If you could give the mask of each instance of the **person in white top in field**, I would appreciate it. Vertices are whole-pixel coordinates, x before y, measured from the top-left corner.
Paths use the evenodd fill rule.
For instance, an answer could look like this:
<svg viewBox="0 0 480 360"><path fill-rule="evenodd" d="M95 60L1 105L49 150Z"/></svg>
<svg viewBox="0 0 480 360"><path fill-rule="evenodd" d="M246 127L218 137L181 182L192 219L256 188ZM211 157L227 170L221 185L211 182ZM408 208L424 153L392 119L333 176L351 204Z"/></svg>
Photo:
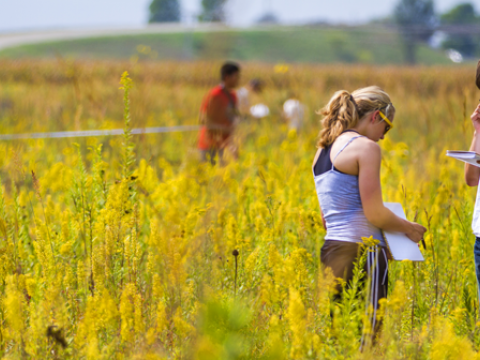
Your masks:
<svg viewBox="0 0 480 360"><path fill-rule="evenodd" d="M305 112L305 106L298 100L296 96L292 95L288 100L286 100L283 106L283 110L284 118L288 121L289 130L295 129L298 133L303 125L304 116Z"/></svg>
<svg viewBox="0 0 480 360"><path fill-rule="evenodd" d="M477 287L479 294L479 300L480 298L480 186L477 192L476 201L473 216L472 225L472 229L476 239L474 247L474 257L477 280ZM474 128L473 139L469 150L480 154L480 103L471 116L471 118ZM465 167L465 179L468 186L478 186L480 178L480 168L466 162Z"/></svg>
<svg viewBox="0 0 480 360"><path fill-rule="evenodd" d="M263 89L263 82L259 79L256 78L251 80L247 85L237 90L236 93L238 101L238 109L240 113L243 117L250 115L251 101L251 94L260 94Z"/></svg>

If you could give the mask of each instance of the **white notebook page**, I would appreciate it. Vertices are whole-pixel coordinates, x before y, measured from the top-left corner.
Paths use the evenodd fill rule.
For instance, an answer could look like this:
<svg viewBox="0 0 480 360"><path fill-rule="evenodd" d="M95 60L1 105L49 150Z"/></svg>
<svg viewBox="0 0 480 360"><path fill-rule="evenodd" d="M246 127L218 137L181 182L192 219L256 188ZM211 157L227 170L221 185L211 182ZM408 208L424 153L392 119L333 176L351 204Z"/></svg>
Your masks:
<svg viewBox="0 0 480 360"><path fill-rule="evenodd" d="M418 244L409 239L404 233L387 231L383 231L384 237L389 249L392 256L394 260L399 260L424 261L424 257L420 251ZM406 217L402 205L399 203L384 203L385 207L389 209L396 215L406 220Z"/></svg>

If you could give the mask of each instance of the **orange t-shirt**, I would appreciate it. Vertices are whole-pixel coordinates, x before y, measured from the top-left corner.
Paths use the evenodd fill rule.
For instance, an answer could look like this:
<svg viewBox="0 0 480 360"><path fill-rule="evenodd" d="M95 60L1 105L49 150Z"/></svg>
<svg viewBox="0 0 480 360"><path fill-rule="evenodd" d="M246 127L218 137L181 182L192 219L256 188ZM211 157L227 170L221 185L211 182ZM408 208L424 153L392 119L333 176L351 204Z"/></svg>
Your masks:
<svg viewBox="0 0 480 360"><path fill-rule="evenodd" d="M202 118L205 118L207 123L202 126L199 133L198 147L200 150L219 149L225 146L233 131L233 122L236 114L237 102L237 97L234 92L230 92L221 85L218 85L209 91L202 103L200 110ZM209 121L211 110L210 106L212 101L216 101L219 106L219 112L220 114L214 122L213 120ZM212 128L208 128L210 124Z"/></svg>

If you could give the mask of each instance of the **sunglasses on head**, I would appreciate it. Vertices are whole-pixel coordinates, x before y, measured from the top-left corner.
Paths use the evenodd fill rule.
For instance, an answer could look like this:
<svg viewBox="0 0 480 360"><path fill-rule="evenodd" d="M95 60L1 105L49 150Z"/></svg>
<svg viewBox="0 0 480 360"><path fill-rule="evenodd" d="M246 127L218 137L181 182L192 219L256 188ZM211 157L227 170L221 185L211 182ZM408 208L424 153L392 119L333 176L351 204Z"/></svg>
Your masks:
<svg viewBox="0 0 480 360"><path fill-rule="evenodd" d="M385 114L382 113L382 111L379 111L379 115L381 116L383 120L381 121L385 121L387 125L386 126L384 131L384 135L388 133L387 132L393 128L393 125L391 121L387 118Z"/></svg>

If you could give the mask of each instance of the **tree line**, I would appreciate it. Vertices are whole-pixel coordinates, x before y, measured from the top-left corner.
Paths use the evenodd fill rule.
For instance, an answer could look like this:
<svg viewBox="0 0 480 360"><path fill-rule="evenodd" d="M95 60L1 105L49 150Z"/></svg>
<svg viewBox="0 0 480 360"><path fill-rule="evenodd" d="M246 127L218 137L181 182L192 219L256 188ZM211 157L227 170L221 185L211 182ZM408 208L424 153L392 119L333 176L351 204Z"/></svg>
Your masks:
<svg viewBox="0 0 480 360"><path fill-rule="evenodd" d="M479 55L480 48L479 44L480 40L480 17L471 3L461 3L444 13L439 15L435 12L434 0L400 0L396 6L393 13L392 22L397 25L404 40L406 62L412 64L416 63L416 50L417 44L430 40L433 34L438 30L443 36L443 40L441 46L446 49L453 49L461 53L464 58L472 58Z"/></svg>
<svg viewBox="0 0 480 360"><path fill-rule="evenodd" d="M407 63L412 64L416 63L416 50L418 44L428 42L436 31L441 31L443 38L441 46L446 49L453 49L459 52L466 58L472 58L479 55L480 49L480 17L471 3L462 3L442 14L436 13L434 0L399 0L394 9L393 14L382 22L388 25L397 27L403 39L405 59ZM179 22L181 18L181 8L178 0L152 0L150 7L149 23L163 22ZM213 22L225 22L225 6L228 0L201 0L202 11L198 17L198 21Z"/></svg>
<svg viewBox="0 0 480 360"><path fill-rule="evenodd" d="M181 8L178 0L153 0L151 3L149 8L150 12L149 21L150 23L165 22L179 22L181 19ZM212 22L225 22L225 11L224 11L227 0L201 0L202 11L199 17L199 21Z"/></svg>

